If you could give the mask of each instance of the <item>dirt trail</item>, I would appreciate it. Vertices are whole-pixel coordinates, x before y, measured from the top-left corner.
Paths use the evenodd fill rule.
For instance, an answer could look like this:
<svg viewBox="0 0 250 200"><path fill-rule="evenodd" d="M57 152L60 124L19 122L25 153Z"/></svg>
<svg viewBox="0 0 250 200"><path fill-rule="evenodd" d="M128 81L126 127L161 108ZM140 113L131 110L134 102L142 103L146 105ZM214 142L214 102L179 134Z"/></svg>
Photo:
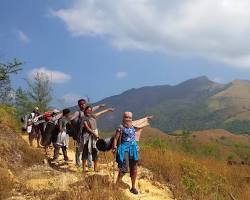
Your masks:
<svg viewBox="0 0 250 200"><path fill-rule="evenodd" d="M64 156L60 155L58 163L52 166L47 165L35 166L29 169L24 171L21 176L21 180L25 183L26 187L30 189L35 191L51 189L56 189L60 191L67 191L69 185L77 182L81 180L83 176L81 170L74 165L75 161L74 151L68 149L68 154L70 162L66 163L63 161L63 157ZM139 195L134 195L129 192L129 186L131 183L129 175L126 175L123 180L128 186L128 189L123 189L124 195L130 199L151 200L172 200L174 199L172 194L168 187L160 183L153 180L153 174L148 170L142 167L138 167L138 176L137 187L139 191ZM111 183L114 181L114 175L117 176L117 169L116 164L114 169L114 166L112 162L105 161L99 165L100 171L97 173L92 172L87 174L87 176L99 175L109 177ZM23 139L28 142L28 137L24 134ZM49 157L52 157L52 148L49 153ZM45 162L46 165L46 159Z"/></svg>

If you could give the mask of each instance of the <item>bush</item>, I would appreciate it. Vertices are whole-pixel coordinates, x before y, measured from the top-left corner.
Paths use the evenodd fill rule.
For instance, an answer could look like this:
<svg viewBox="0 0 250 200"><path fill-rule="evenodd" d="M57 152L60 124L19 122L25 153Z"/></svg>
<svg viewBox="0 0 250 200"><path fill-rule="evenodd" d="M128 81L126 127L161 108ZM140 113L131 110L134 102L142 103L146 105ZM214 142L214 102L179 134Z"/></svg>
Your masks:
<svg viewBox="0 0 250 200"><path fill-rule="evenodd" d="M181 169L181 182L187 190L190 195L195 198L199 198L204 199L204 197L209 195L209 196L213 195L214 197L219 196L219 195L223 197L225 192L223 192L224 188L226 188L224 186L226 183L226 179L220 175L217 175L209 171L205 166L198 163L193 160L184 160L180 163ZM219 193L219 191L222 191L222 193Z"/></svg>

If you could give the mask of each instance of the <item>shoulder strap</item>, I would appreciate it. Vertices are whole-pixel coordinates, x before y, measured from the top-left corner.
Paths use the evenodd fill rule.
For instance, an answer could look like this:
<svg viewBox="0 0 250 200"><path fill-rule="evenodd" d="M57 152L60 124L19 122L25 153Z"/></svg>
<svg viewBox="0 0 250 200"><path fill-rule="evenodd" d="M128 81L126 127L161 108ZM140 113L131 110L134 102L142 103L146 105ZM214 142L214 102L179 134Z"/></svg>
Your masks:
<svg viewBox="0 0 250 200"><path fill-rule="evenodd" d="M120 134L117 145L118 147L121 143L123 132L125 127L121 124L119 127L120 133Z"/></svg>

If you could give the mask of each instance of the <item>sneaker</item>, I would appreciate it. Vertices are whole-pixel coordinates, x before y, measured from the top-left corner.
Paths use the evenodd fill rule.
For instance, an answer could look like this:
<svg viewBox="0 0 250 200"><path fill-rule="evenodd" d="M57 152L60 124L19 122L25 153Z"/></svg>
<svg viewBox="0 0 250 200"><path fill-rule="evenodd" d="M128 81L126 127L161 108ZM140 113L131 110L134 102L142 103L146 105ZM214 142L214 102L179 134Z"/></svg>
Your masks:
<svg viewBox="0 0 250 200"><path fill-rule="evenodd" d="M131 188L130 192L134 194L134 195L138 195L138 190L135 188Z"/></svg>

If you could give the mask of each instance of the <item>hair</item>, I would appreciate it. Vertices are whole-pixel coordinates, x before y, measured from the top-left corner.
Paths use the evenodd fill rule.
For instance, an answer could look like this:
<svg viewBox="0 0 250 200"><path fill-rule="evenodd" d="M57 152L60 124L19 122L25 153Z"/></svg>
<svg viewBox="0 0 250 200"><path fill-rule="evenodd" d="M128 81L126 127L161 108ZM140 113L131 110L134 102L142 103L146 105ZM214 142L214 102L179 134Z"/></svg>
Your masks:
<svg viewBox="0 0 250 200"><path fill-rule="evenodd" d="M63 116L64 116L70 113L70 110L68 109L64 109L63 112Z"/></svg>
<svg viewBox="0 0 250 200"><path fill-rule="evenodd" d="M86 103L86 100L84 99L80 99L78 100L78 104L79 106L81 101L82 103L82 101Z"/></svg>
<svg viewBox="0 0 250 200"><path fill-rule="evenodd" d="M91 108L92 110L92 106L89 105L85 107L87 108L84 109L84 115L88 109Z"/></svg>

